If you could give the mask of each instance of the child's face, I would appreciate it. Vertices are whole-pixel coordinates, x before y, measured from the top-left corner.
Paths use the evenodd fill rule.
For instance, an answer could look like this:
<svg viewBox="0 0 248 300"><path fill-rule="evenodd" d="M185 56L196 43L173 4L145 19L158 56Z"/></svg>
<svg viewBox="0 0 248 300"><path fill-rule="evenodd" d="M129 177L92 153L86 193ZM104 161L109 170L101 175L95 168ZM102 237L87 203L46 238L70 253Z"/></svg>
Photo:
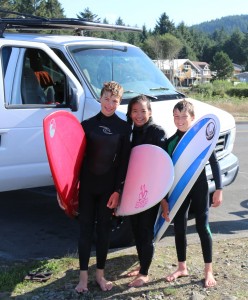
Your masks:
<svg viewBox="0 0 248 300"><path fill-rule="evenodd" d="M130 116L135 126L139 127L145 125L143 124L147 123L151 115L151 111L147 109L147 104L145 101L141 101L134 104L132 107Z"/></svg>
<svg viewBox="0 0 248 300"><path fill-rule="evenodd" d="M101 107L101 111L104 115L108 117L114 114L116 110L120 103L120 97L116 95L114 95L110 92L108 91L104 91L103 94L100 99Z"/></svg>
<svg viewBox="0 0 248 300"><path fill-rule="evenodd" d="M175 109L173 113L174 118L174 122L176 126L180 131L185 132L191 127L192 123L193 119L194 121L194 116L191 116L189 113L185 111L181 111L181 112L177 109Z"/></svg>

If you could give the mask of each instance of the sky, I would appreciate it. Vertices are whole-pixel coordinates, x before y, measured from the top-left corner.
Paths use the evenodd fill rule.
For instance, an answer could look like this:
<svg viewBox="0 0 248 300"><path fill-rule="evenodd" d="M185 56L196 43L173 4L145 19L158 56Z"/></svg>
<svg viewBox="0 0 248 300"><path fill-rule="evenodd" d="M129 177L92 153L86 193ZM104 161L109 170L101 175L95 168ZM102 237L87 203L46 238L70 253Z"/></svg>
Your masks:
<svg viewBox="0 0 248 300"><path fill-rule="evenodd" d="M161 15L165 12L171 22L172 20L176 26L183 21L188 26L201 23L201 22L214 20L226 16L246 14L248 15L248 5L247 0L175 0L151 0L153 1L145 0L75 0L59 0L67 18L76 18L76 15L83 11L88 7L92 13L98 16L102 21L105 17L110 24L114 24L116 20L120 17L126 25L142 27L144 24L148 30L154 28Z"/></svg>

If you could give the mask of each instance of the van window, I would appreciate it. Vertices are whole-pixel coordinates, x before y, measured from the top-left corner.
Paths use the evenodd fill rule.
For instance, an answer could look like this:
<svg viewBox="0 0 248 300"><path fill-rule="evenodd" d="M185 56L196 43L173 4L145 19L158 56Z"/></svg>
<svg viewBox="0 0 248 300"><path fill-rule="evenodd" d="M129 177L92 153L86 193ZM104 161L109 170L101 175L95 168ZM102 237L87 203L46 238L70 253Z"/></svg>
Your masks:
<svg viewBox="0 0 248 300"><path fill-rule="evenodd" d="M173 99L177 98L177 93L171 83L163 73L158 69L150 58L142 51L138 47L125 46L121 46L113 44L104 46L102 45L97 46L87 45L79 45L67 47L75 62L95 92L97 98L100 96L101 88L104 82L113 80L118 82L124 87L124 94L122 104L128 103L129 99L140 94L145 94L154 97L162 96L164 100L173 98Z"/></svg>
<svg viewBox="0 0 248 300"><path fill-rule="evenodd" d="M67 94L67 87L66 76L56 63L42 50L33 48L21 48L8 46L3 48L2 52L3 62L2 66L4 73L5 100L6 106L17 106L26 107L32 105L37 105L41 107L52 106L68 106L66 99L68 99Z"/></svg>

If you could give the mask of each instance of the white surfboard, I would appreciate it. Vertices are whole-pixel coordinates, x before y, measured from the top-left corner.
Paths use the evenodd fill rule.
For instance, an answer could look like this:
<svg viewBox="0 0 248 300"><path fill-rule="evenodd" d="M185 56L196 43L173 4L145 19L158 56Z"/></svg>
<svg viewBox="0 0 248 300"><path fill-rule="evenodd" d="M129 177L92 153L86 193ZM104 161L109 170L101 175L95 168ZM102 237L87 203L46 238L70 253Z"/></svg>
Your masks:
<svg viewBox="0 0 248 300"><path fill-rule="evenodd" d="M172 159L175 170L175 178L168 195L169 211L169 217L172 222L175 215L200 174L205 166L216 145L219 136L220 128L220 124L218 119L214 114L209 114L204 116L195 123L192 126L184 135L173 152ZM154 228L154 242L158 242L162 237L170 223L165 220L162 216L162 209L160 207Z"/></svg>
<svg viewBox="0 0 248 300"><path fill-rule="evenodd" d="M163 199L171 188L174 178L174 169L172 161L169 155L161 148L157 146L148 144L143 144L133 148L131 152L128 168L120 204L116 211L116 215L123 216L136 214L150 208L155 205Z"/></svg>

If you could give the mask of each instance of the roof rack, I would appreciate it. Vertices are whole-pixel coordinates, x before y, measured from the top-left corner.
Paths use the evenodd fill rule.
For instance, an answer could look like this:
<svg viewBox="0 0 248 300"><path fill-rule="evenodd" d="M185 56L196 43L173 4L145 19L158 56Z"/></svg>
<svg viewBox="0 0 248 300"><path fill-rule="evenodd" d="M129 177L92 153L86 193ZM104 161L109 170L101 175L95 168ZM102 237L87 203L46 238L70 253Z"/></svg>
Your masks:
<svg viewBox="0 0 248 300"><path fill-rule="evenodd" d="M134 27L107 24L87 21L86 19L66 18L60 18L50 19L42 17L19 13L17 12L8 11L0 9L0 13L1 12L8 14L14 14L21 17L13 18L0 18L0 36L2 37L5 30L11 29L20 30L56 30L60 29L69 30L74 30L78 31L82 30L105 31L128 31L139 32L143 31L140 28Z"/></svg>

